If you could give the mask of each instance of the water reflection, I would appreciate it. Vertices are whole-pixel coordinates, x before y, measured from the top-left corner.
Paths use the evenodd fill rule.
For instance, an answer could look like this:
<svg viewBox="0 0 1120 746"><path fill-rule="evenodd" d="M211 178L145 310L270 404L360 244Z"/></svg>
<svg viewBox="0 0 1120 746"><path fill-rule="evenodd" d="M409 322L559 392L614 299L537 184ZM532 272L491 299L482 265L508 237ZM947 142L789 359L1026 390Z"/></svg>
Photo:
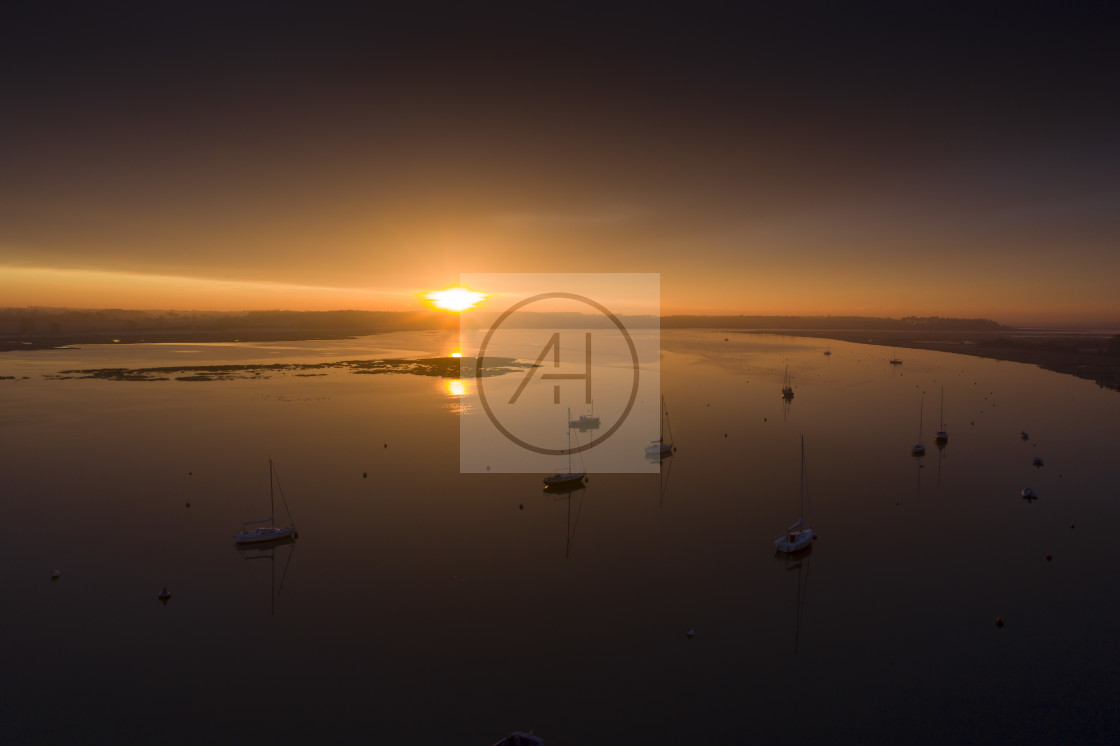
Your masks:
<svg viewBox="0 0 1120 746"><path fill-rule="evenodd" d="M543 494L550 496L554 502L567 502L567 514L565 540L565 558L570 557L571 546L573 542L584 500L588 491L586 483L572 483L563 485L549 485L542 490ZM573 523L572 508L572 502L578 498L578 504Z"/></svg>
<svg viewBox="0 0 1120 746"><path fill-rule="evenodd" d="M461 378L447 378L440 381L440 391L450 399L445 403L446 408L456 415L470 414L471 408L470 404L471 384L469 380Z"/></svg>
<svg viewBox="0 0 1120 746"><path fill-rule="evenodd" d="M784 565L787 572L796 574L795 622L794 651L798 653L803 610L807 600L809 573L813 548L812 544L797 552L789 554L775 554Z"/></svg>
<svg viewBox="0 0 1120 746"><path fill-rule="evenodd" d="M827 742L873 742L888 728L901 741L1031 740L1031 725L1064 729L1052 742L1117 740L1061 713L1115 711L1117 594L1100 593L1112 565L1107 533L1120 517L1112 492L1120 396L1085 382L1021 365L907 350L904 379L889 376L882 349L839 343L829 361L816 343L734 334L722 359L710 354L712 334L668 332L660 383L687 444L686 456L645 461L638 455L657 427L651 416L627 454L662 477L655 511L650 477L595 472L597 501L579 558L571 559L587 489L531 490L565 455L541 458L530 477L458 473L459 419L448 414L476 384L474 377L352 374L223 381L196 385L43 379L39 370L175 364L170 349L67 350L26 361L5 359L3 373L34 378L0 381L0 441L11 465L4 488L7 528L0 566L17 569L7 587L7 637L21 640L4 662L10 696L6 732L29 733L49 722L56 742L81 742L91 729L120 729L133 742L173 721L183 743L202 742L274 705L273 688L257 694L228 677L230 659L247 654L285 687L299 735L394 743L471 743L494 728L495 706L526 713L558 742L599 744L625 719L626 741L654 745L718 740L723 724L741 722L743 700L759 710L750 741L782 737L795 720L822 731ZM227 532L261 507L258 479L239 473L271 452L290 464L285 475L310 496L297 507L306 536L331 536L295 563L293 544L256 548L231 556ZM813 500L828 531L809 609L810 554L770 562L770 528L788 524L797 432L818 443L827 486ZM908 458L913 394L941 383L955 415L954 451L927 452L951 482L916 516L890 504L923 490L920 461ZM360 358L354 341L324 341L321 354L261 358L209 350L204 362L249 364ZM774 395L787 357L811 395L798 397L798 428L782 425ZM515 596L536 612L531 626L494 625L493 610ZM396 344L412 359L438 355L445 338L402 334ZM667 634L690 624L728 631L666 648ZM805 688L805 658L790 666L789 623L796 651L804 628L814 684ZM1027 483L1049 499L1027 509L1013 497ZM627 632L625 641L579 621L593 616ZM127 724L110 718L122 699L139 703ZM573 690L585 701L613 704L572 714ZM991 690L1007 705L994 715L979 704ZM991 561L990 526L1002 526L998 562ZM431 713L432 696L459 703L452 713ZM177 605L149 603L165 582ZM539 672L531 692L509 670ZM563 448L562 410L547 421ZM1046 467L1031 467L1037 440L1044 446ZM1050 680L1047 707L1038 708L1039 682ZM731 577L753 593L728 594ZM561 510L566 515L563 555L558 545ZM941 730L933 737L920 726L937 718ZM34 568L61 568L61 582ZM990 625L997 613L1009 621L1001 632ZM510 561L512 541L527 549ZM63 701L69 717L51 720Z"/></svg>
<svg viewBox="0 0 1120 746"><path fill-rule="evenodd" d="M290 536L271 541L266 544L252 545L237 545L236 550L243 560L247 561L260 560L268 560L270 565L269 601L270 605L270 617L275 615L276 605L283 587L294 552L296 540ZM276 552L287 546L287 551L281 553L286 555L278 587L276 581Z"/></svg>
<svg viewBox="0 0 1120 746"><path fill-rule="evenodd" d="M664 499L667 492L673 464L674 460L672 451L661 454L646 454L645 458L652 462L658 462L659 466L659 508L663 507Z"/></svg>

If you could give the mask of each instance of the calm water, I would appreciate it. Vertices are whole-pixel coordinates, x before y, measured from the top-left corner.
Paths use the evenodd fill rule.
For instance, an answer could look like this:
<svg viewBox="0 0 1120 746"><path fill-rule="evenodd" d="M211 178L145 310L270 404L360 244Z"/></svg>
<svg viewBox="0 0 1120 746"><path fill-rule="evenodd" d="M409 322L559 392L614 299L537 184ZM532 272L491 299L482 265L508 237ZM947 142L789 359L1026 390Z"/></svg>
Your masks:
<svg viewBox="0 0 1120 746"><path fill-rule="evenodd" d="M533 729L548 745L746 743L803 732L815 743L1116 742L1120 737L1115 532L1120 516L1115 449L1120 396L1080 380L1021 365L902 349L903 366L889 366L891 349L772 336L669 331L663 335L661 382L679 451L657 474L593 474L587 488L567 496L542 494L538 475L459 474L459 417L480 416L461 406L462 385L438 378L347 373L194 383L43 379L40 374L75 367L277 362L448 354L457 340L438 334L398 334L346 341L228 345L151 345L1 355L0 374L31 377L0 381L0 445L3 455L1 719L4 743L146 742L199 743L300 738L339 743L490 744L514 729ZM231 544L240 522L267 515L267 458L273 458L301 536L295 545L242 555ZM771 541L796 517L800 435L805 437L815 545L799 562L775 558ZM950 442L941 452L932 444L941 385ZM923 392L925 458L911 458ZM797 392L789 405L778 396L787 363ZM1040 495L1032 504L1018 496L1025 485ZM166 607L155 596L164 585L174 594Z"/></svg>

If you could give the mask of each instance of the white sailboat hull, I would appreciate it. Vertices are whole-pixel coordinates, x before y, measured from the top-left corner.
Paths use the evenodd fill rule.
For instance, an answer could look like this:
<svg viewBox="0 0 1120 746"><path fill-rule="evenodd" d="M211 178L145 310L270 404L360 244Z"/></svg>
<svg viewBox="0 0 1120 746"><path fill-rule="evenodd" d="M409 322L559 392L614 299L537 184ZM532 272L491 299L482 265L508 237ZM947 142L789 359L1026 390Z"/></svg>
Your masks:
<svg viewBox="0 0 1120 746"><path fill-rule="evenodd" d="M783 553L792 553L805 549L811 544L813 536L813 531L810 527L805 529L791 531L775 540L774 545L777 551Z"/></svg>

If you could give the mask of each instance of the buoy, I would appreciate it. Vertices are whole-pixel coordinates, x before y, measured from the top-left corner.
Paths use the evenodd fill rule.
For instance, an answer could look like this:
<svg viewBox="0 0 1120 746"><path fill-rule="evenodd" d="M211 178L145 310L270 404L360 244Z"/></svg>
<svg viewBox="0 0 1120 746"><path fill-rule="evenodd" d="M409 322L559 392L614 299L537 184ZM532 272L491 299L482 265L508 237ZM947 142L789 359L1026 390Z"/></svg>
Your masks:
<svg viewBox="0 0 1120 746"><path fill-rule="evenodd" d="M524 509L524 505L523 504L519 504L519 510L523 510Z"/></svg>
<svg viewBox="0 0 1120 746"><path fill-rule="evenodd" d="M185 504L186 508L190 508L192 503L188 502Z"/></svg>
<svg viewBox="0 0 1120 746"><path fill-rule="evenodd" d="M60 571L56 570L55 570L51 572L51 577L52 581L60 579L61 575Z"/></svg>
<svg viewBox="0 0 1120 746"><path fill-rule="evenodd" d="M768 420L768 418L764 417L764 422L767 422Z"/></svg>
<svg viewBox="0 0 1120 746"><path fill-rule="evenodd" d="M1052 555L1048 553L1046 556L1046 560L1049 562L1050 561L1052 561Z"/></svg>
<svg viewBox="0 0 1120 746"><path fill-rule="evenodd" d="M724 435L725 439L726 437L727 439L728 435L726 432Z"/></svg>
<svg viewBox="0 0 1120 746"><path fill-rule="evenodd" d="M997 617L996 622L995 621L997 628L1002 628L1004 625L1004 621L1001 617Z"/></svg>
<svg viewBox="0 0 1120 746"><path fill-rule="evenodd" d="M1032 464L1036 467L1040 467L1044 465L1043 459L1039 457L1034 457L1032 460Z"/></svg>
<svg viewBox="0 0 1120 746"><path fill-rule="evenodd" d="M188 472L188 476L192 476L193 474L193 472Z"/></svg>
<svg viewBox="0 0 1120 746"><path fill-rule="evenodd" d="M387 447L387 443L385 443L383 447L387 449L388 445Z"/></svg>
<svg viewBox="0 0 1120 746"><path fill-rule="evenodd" d="M363 472L363 479L368 478L368 474L367 472Z"/></svg>
<svg viewBox="0 0 1120 746"><path fill-rule="evenodd" d="M818 536L814 534L812 538L813 541L815 541L819 538Z"/></svg>
<svg viewBox="0 0 1120 746"><path fill-rule="evenodd" d="M689 639L693 639L695 636L695 630L691 628L686 631L686 637Z"/></svg>
<svg viewBox="0 0 1120 746"><path fill-rule="evenodd" d="M170 599L171 595L165 586L157 596L165 605L169 599Z"/></svg>

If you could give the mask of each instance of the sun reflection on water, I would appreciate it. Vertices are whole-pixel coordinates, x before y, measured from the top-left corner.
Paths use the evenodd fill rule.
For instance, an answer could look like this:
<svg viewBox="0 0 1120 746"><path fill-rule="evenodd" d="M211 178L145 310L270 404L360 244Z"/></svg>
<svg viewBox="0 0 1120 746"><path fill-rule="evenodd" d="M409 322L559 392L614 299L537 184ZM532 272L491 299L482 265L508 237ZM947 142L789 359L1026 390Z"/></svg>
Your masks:
<svg viewBox="0 0 1120 746"><path fill-rule="evenodd" d="M461 415L469 412L471 408L469 404L470 381L459 378L441 379L440 386L441 390L449 398L444 406L454 413Z"/></svg>

